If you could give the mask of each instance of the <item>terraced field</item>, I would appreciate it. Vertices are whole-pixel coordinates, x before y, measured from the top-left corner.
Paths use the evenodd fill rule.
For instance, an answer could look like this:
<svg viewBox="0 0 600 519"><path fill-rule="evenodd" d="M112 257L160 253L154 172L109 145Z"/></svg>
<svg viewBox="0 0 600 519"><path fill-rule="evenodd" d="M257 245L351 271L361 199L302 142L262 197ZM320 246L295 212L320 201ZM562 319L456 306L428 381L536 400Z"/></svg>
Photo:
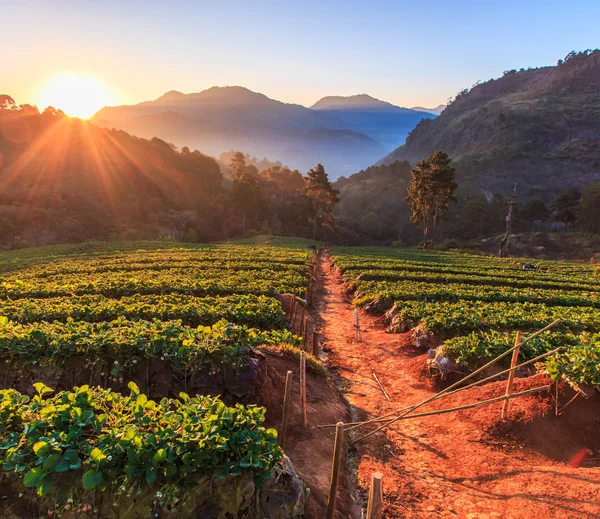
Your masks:
<svg viewBox="0 0 600 519"><path fill-rule="evenodd" d="M261 486L282 457L275 430L263 428L265 409L236 404L230 408L217 397L178 395L177 390L220 376L224 379L247 367L247 359L258 345L301 344L288 328L279 294L305 295L312 256L306 249L254 247L221 245L189 248L96 248L3 262L0 289L0 445L1 478L22 483L49 502L57 513L70 509L73 502L87 512L90 491L108 491L117 505L122 496L131 498L142 482L153 487L155 510L176 506L183 487L236 475ZM156 380L166 373L169 377L164 398L156 398ZM238 513L238 503L219 503ZM59 386L46 387L49 379Z"/></svg>
<svg viewBox="0 0 600 519"><path fill-rule="evenodd" d="M545 370L554 378L565 377L573 382L600 386L600 284L593 265L546 261L512 260L445 252L393 249L361 248L334 248L333 263L343 274L343 279L354 292L354 305L385 313L390 332L405 332L416 328L416 335L424 336L427 344L441 344L436 356L448 356L465 369L473 369L513 346L515 331L531 332L542 328L556 319L562 320L558 327L524 346L520 353L523 361L563 345L563 351L546 362ZM525 270L524 265L534 263L535 269Z"/></svg>

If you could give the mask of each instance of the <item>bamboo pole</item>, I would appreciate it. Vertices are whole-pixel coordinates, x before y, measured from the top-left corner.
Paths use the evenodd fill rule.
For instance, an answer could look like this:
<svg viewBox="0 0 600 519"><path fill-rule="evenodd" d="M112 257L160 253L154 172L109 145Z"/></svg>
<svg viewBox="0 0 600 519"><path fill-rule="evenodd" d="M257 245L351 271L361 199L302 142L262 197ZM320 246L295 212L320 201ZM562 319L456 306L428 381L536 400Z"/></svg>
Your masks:
<svg viewBox="0 0 600 519"><path fill-rule="evenodd" d="M305 428L308 426L307 409L307 393L306 370L306 352L302 350L300 357L300 390L302 410L303 420L303 424Z"/></svg>
<svg viewBox="0 0 600 519"><path fill-rule="evenodd" d="M304 321L304 317L306 305L305 303L303 306L302 304L302 309L300 321L300 327L301 327L300 331L302 332L302 326Z"/></svg>
<svg viewBox="0 0 600 519"><path fill-rule="evenodd" d="M382 480L383 474L377 472L372 474L367 510L366 519L382 519L383 497Z"/></svg>
<svg viewBox="0 0 600 519"><path fill-rule="evenodd" d="M290 370L288 370L286 376L284 397L283 408L283 413L281 429L280 446L285 449L285 444L287 433L288 422L289 416L289 409L291 400L292 378L293 372Z"/></svg>
<svg viewBox="0 0 600 519"><path fill-rule="evenodd" d="M444 394L449 392L454 389L465 381L473 377L477 374L483 371L496 362L511 353L517 346L517 344L497 357L447 388L417 404L398 417L394 418L388 423L380 427L360 438L361 439L371 435L390 425L405 415L428 403L433 400L440 398ZM528 337L520 342L519 346L551 328L560 322L559 318L549 325ZM390 416L397 413L395 412L389 414ZM359 440L354 440L353 443L357 441Z"/></svg>
<svg viewBox="0 0 600 519"><path fill-rule="evenodd" d="M336 424L336 432L333 457L327 510L326 519L334 519L336 507L337 494L337 490L339 478L339 473L341 461L343 445L344 425L341 421Z"/></svg>
<svg viewBox="0 0 600 519"><path fill-rule="evenodd" d="M306 350L308 334L308 318L304 318L303 327L303 331L302 335L303 339L302 348L305 352Z"/></svg>
<svg viewBox="0 0 600 519"><path fill-rule="evenodd" d="M399 420L405 420L450 413L473 408L515 398L529 394L551 389L552 384L547 385L511 394L507 396L506 395L456 407L416 414L411 414L400 417ZM365 437L364 436L355 440L357 441Z"/></svg>
<svg viewBox="0 0 600 519"><path fill-rule="evenodd" d="M294 294L292 301L292 311L291 320L290 320L292 328L292 332L295 333L295 326L296 316L297 304L296 297Z"/></svg>
<svg viewBox="0 0 600 519"><path fill-rule="evenodd" d="M376 374L374 370L373 369L372 374L374 378L378 384L382 392L388 401L391 401L389 395L380 381Z"/></svg>
<svg viewBox="0 0 600 519"><path fill-rule="evenodd" d="M497 373L461 388L456 389L445 394L442 396L446 397L482 384L491 380L499 377L528 365L536 362L561 350L561 347L559 347L520 364L516 366ZM392 420L392 416L402 412L412 410L415 406L409 406L367 421L360 422L346 423L346 426L350 425L350 427L345 430L348 432L361 426L374 423L388 422ZM331 424L326 427L334 427L336 424ZM439 398L441 398L442 394L438 392Z"/></svg>
<svg viewBox="0 0 600 519"><path fill-rule="evenodd" d="M522 337L522 332L518 330L515 342L516 347L513 352L511 362L511 369L517 366L521 343ZM507 383L505 395L510 395L514 378L516 371L513 370L509 373ZM501 418L505 420L508 407L509 400L504 400L501 413Z"/></svg>

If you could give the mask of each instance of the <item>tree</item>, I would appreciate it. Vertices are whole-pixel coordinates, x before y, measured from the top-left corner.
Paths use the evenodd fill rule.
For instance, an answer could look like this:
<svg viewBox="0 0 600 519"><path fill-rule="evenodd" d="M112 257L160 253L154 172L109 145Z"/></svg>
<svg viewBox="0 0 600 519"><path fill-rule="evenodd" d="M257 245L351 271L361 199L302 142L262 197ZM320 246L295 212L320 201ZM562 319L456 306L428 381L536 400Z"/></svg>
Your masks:
<svg viewBox="0 0 600 519"><path fill-rule="evenodd" d="M318 164L315 168L310 170L307 175L305 183L305 194L310 203L313 228L313 240L316 240L317 228L326 223L334 225L333 208L339 201L339 191L333 188L322 164Z"/></svg>
<svg viewBox="0 0 600 519"><path fill-rule="evenodd" d="M457 202L454 194L457 187L455 179L455 171L447 154L441 151L437 151L427 158L418 162L415 169L411 170L412 177L408 189L408 195L405 199L412 212L410 221L415 224L423 225L424 239L425 246L427 246L430 228L434 228L442 221L446 220L450 202Z"/></svg>
<svg viewBox="0 0 600 519"><path fill-rule="evenodd" d="M0 94L0 110L11 110L16 108L16 104L13 98L8 95L4 94Z"/></svg>
<svg viewBox="0 0 600 519"><path fill-rule="evenodd" d="M240 152L236 152L233 156L230 163L230 167L232 171L232 199L235 209L241 213L243 234L245 237L247 229L247 217L253 215L260 202L260 189L258 171L256 167L252 165L246 165L244 155Z"/></svg>
<svg viewBox="0 0 600 519"><path fill-rule="evenodd" d="M528 200L520 209L518 213L519 220L529 223L533 227L535 227L535 222L543 222L549 217L549 211L543 200L537 198Z"/></svg>
<svg viewBox="0 0 600 519"><path fill-rule="evenodd" d="M586 187L582 194L580 202L576 209L577 221L578 226L586 232L596 233L600 233L600 183L596 182L591 184Z"/></svg>
<svg viewBox="0 0 600 519"><path fill-rule="evenodd" d="M555 198L551 204L550 208L554 215L554 220L563 223L568 227L569 224L574 224L577 219L577 208L581 198L581 193L579 189L575 188L571 188Z"/></svg>

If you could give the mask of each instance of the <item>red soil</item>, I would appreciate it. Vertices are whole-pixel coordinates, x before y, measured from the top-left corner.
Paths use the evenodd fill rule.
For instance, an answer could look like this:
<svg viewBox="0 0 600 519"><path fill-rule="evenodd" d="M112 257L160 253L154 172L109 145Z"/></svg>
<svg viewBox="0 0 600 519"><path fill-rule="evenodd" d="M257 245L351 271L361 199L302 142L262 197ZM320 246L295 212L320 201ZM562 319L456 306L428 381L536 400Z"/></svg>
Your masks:
<svg viewBox="0 0 600 519"><path fill-rule="evenodd" d="M600 517L600 468L594 458L600 457L600 403L597 395L587 402L580 397L567 408L563 416L555 417L552 395L546 392L517 398L510 401L507 421L500 420L501 403L448 414L401 421L354 445L353 455L358 466L358 485L364 496L372 473L378 471L384 474L384 517L428 518L432 517L497 518L579 518ZM435 393L429 381L421 376L426 354L411 346L406 334L388 335L376 318L360 312L363 343L354 343L353 312L345 285L327 257L323 257L315 291L314 310L330 370L352 407L353 421L369 419L421 401ZM502 381L464 391L423 407L422 412L451 407L503 395L506 383ZM515 380L515 391L546 385L550 382L542 375ZM585 449L579 468L570 467L565 461ZM373 426L366 426L348 434L352 439L372 430ZM372 375L374 371L391 398L389 403ZM331 434L321 436L325 445L332 445ZM563 393L560 398L561 406L570 398ZM316 519L323 515L307 515ZM326 470L320 477L329 477Z"/></svg>

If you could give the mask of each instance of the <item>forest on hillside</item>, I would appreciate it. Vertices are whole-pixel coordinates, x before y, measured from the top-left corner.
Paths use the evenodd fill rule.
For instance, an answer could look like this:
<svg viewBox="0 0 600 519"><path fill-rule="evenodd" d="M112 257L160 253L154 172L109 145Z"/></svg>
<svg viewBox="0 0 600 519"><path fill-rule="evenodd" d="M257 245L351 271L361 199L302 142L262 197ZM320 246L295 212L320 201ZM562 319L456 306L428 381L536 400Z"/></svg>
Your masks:
<svg viewBox="0 0 600 519"><path fill-rule="evenodd" d="M343 244L388 244L418 245L422 240L422 226L413 224L406 199L412 171L409 161L399 161L371 167L331 184L324 166L319 165L304 174L277 161L253 157L231 150L217 159L186 147L180 149L160 138L142 139L122 131L104 129L49 108L41 112L31 105L16 105L10 96L0 97L0 247L13 248L92 240L159 239L193 242L219 241L256 234L297 236ZM512 231L517 233L570 230L600 233L600 184L592 183L562 190L550 199L532 195L527 184L522 184L513 205ZM457 173L458 187L443 221L432 230L433 241L453 247L504 233L510 194L483 190L475 183ZM461 161L452 162L460 172Z"/></svg>
<svg viewBox="0 0 600 519"><path fill-rule="evenodd" d="M58 110L49 108L40 113L36 107L16 104L5 94L0 100L0 245L9 248L91 240L165 238L191 242L222 240L259 232L312 237L327 220L326 199L320 189L331 189L323 167L313 169L315 180L311 182L311 172L304 176L299 172L265 160L258 161L239 153L225 154L219 159L228 177L225 183L218 160L186 147L180 149L158 138L142 139L117 130L102 129L88 122L70 118Z"/></svg>

